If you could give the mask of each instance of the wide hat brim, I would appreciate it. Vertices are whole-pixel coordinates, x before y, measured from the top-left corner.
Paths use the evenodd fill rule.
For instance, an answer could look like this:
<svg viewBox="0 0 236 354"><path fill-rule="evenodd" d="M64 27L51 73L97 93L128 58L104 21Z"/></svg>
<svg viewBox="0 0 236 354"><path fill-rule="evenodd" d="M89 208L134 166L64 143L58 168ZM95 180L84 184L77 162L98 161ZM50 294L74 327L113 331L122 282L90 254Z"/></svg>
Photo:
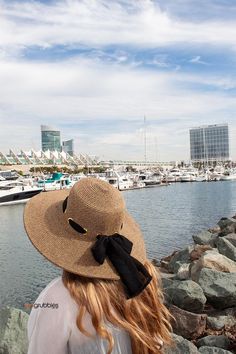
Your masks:
<svg viewBox="0 0 236 354"><path fill-rule="evenodd" d="M91 234L88 229L87 235L80 234L71 227L64 216L62 206L64 200L69 194L70 190L54 191L42 192L28 201L25 207L24 214L24 224L28 237L36 249L48 260L59 267L68 271L85 277L118 280L120 277L108 259L101 265L96 262L91 252L91 248L96 241L96 235ZM124 212L124 220L121 234L130 240L133 244L131 255L142 263L146 261L146 252L143 237L139 226L127 211Z"/></svg>

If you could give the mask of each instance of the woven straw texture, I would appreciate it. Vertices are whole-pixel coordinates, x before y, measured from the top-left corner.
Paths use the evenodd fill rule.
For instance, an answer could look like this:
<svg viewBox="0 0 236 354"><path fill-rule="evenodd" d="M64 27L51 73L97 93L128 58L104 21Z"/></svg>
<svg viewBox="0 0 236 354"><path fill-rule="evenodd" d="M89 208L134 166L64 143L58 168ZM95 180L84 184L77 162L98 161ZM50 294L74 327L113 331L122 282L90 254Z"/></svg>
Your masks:
<svg viewBox="0 0 236 354"><path fill-rule="evenodd" d="M96 241L97 234L107 235L111 235L117 232L129 239L133 244L131 255L137 259L143 264L146 259L146 252L143 238L139 226L129 214L126 209L122 193L106 182L93 178L84 178L73 186L71 190L66 190L43 192L30 199L25 208L24 215L24 225L29 238L38 251L50 261L54 264L66 270L79 275L93 278L112 279L118 280L119 276L108 259L105 260L104 264L100 265L96 262L92 255L91 248ZM80 234L71 227L68 221L69 217L88 231L86 234ZM63 202L68 196L67 207L63 214Z"/></svg>

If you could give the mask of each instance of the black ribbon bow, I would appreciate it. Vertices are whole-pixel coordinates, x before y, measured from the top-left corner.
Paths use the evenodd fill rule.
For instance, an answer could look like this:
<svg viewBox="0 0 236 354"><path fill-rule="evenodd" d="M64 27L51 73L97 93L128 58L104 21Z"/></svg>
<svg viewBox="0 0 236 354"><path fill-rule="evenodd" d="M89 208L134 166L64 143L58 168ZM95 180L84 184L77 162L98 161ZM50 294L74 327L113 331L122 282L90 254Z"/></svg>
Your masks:
<svg viewBox="0 0 236 354"><path fill-rule="evenodd" d="M96 242L92 248L92 253L95 259L99 264L103 264L106 257L108 257L114 267L119 275L122 281L125 286L126 293L128 298L134 297L141 293L144 288L148 285L152 278L144 266L136 259L130 255L132 249L133 243L125 237L117 233L110 236L98 235Z"/></svg>

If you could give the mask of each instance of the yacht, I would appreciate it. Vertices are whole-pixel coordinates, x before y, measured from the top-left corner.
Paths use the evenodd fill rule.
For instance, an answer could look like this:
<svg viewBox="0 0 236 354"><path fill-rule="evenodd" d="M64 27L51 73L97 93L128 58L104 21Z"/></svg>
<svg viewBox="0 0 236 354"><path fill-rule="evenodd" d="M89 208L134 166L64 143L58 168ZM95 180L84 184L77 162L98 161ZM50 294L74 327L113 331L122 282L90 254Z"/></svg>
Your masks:
<svg viewBox="0 0 236 354"><path fill-rule="evenodd" d="M230 180L231 181L236 180L236 170L230 170L226 171L221 177L220 180L222 181L226 181Z"/></svg>
<svg viewBox="0 0 236 354"><path fill-rule="evenodd" d="M191 182L196 181L196 176L194 174L188 173L184 173L180 178L180 182Z"/></svg>
<svg viewBox="0 0 236 354"><path fill-rule="evenodd" d="M204 173L200 173L196 178L196 182L206 182L210 181L210 175L206 172Z"/></svg>
<svg viewBox="0 0 236 354"><path fill-rule="evenodd" d="M114 187L118 189L119 187L118 178L116 177L108 177L107 176L106 181Z"/></svg>
<svg viewBox="0 0 236 354"><path fill-rule="evenodd" d="M122 176L118 176L118 188L120 191L125 190L132 189L134 185L133 181L129 178L129 176L124 175Z"/></svg>
<svg viewBox="0 0 236 354"><path fill-rule="evenodd" d="M174 168L170 169L170 170L166 172L166 174L165 179L164 177L165 182L169 183L178 182L180 181L180 177L181 177L183 173L182 172L179 168Z"/></svg>
<svg viewBox="0 0 236 354"><path fill-rule="evenodd" d="M54 172L51 178L44 179L37 181L37 186L42 189L46 191L55 190L65 189L70 188L76 183L76 180L73 180L73 182L69 176L70 175L65 175L59 172Z"/></svg>
<svg viewBox="0 0 236 354"><path fill-rule="evenodd" d="M224 178L225 168L222 166L218 166L220 165L216 166L212 172L212 178L210 178L214 181L220 181L223 176Z"/></svg>
<svg viewBox="0 0 236 354"><path fill-rule="evenodd" d="M22 182L14 181L8 181L3 184L3 182L1 183L0 188L0 205L12 204L16 204L20 203L25 202L29 199L42 191L42 188L37 187L28 185L26 185Z"/></svg>
<svg viewBox="0 0 236 354"><path fill-rule="evenodd" d="M144 185L149 187L150 186L155 186L161 183L161 179L160 176L154 174L150 172L144 172L146 173L141 173L139 176L139 181L144 183Z"/></svg>
<svg viewBox="0 0 236 354"><path fill-rule="evenodd" d="M12 170L7 170L5 171L0 171L0 177L4 178L4 180L17 180L20 176L16 171Z"/></svg>
<svg viewBox="0 0 236 354"><path fill-rule="evenodd" d="M128 174L121 174L114 170L107 170L105 176L106 181L114 187L120 190L121 191L125 190L132 189L134 185L133 181L129 176Z"/></svg>

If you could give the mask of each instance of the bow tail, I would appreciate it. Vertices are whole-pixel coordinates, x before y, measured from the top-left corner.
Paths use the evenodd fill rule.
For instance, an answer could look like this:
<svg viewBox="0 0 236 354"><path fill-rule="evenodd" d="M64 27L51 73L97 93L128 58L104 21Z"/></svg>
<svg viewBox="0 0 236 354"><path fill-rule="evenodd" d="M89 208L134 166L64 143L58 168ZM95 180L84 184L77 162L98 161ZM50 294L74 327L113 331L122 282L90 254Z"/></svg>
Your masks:
<svg viewBox="0 0 236 354"><path fill-rule="evenodd" d="M108 255L109 260L110 260L120 277L125 287L127 298L131 298L136 296L141 293L144 289L150 282L153 279L144 266L138 260L131 256L121 249L119 249L119 252L111 252ZM121 255L122 252L122 257ZM117 251L117 247L116 250Z"/></svg>

